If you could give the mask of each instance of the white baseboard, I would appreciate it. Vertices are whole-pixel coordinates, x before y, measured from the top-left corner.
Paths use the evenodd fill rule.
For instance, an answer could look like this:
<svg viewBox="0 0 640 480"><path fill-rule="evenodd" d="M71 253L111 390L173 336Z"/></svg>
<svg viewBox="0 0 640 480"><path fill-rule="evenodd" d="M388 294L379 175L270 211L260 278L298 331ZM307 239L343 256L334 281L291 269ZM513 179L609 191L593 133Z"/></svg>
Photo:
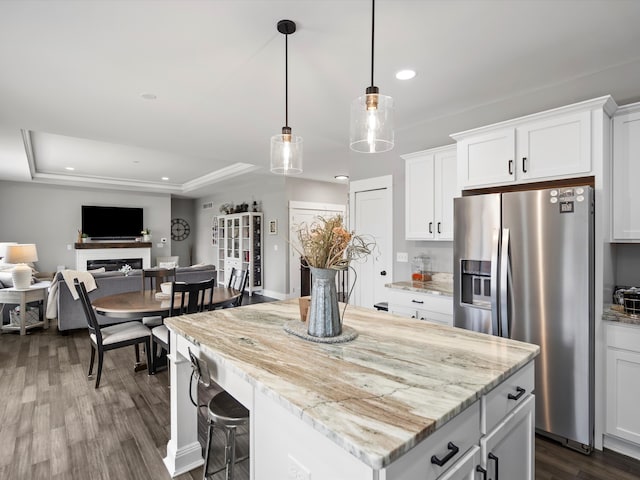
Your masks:
<svg viewBox="0 0 640 480"><path fill-rule="evenodd" d="M267 290L263 290L260 294L269 297L274 298L278 300L283 300L287 299L287 294L279 292Z"/></svg>
<svg viewBox="0 0 640 480"><path fill-rule="evenodd" d="M614 451L621 454L640 460L640 445L635 444L631 442L615 437L608 435L604 435L604 447Z"/></svg>
<svg viewBox="0 0 640 480"><path fill-rule="evenodd" d="M162 460L172 478L194 469L204 464L204 460L203 458L200 444L197 442L181 449L176 452L174 446L170 440L167 445L167 456Z"/></svg>

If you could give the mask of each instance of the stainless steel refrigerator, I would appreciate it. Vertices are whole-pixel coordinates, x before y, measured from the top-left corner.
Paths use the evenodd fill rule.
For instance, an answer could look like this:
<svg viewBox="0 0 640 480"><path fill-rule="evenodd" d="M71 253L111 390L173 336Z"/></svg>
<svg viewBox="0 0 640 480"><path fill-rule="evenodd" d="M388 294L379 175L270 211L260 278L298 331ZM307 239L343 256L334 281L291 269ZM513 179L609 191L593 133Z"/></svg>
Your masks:
<svg viewBox="0 0 640 480"><path fill-rule="evenodd" d="M594 393L593 352L594 306L593 302L594 276L593 191L589 185L471 196L454 199L454 322L455 326L540 345L541 351L535 363L536 427L539 432L554 437L569 446L589 453L593 444Z"/></svg>

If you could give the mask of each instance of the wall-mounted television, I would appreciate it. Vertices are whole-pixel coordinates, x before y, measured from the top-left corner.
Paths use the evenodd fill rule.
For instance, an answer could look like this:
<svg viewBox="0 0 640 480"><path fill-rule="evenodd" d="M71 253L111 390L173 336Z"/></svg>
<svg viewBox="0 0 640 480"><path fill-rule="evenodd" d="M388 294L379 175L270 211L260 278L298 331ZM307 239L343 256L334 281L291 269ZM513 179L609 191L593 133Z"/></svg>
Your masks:
<svg viewBox="0 0 640 480"><path fill-rule="evenodd" d="M86 234L93 239L109 239L113 240L124 239L133 239L140 236L141 232L144 227L143 220L143 208L114 207L104 206L88 206L82 205L82 232Z"/></svg>

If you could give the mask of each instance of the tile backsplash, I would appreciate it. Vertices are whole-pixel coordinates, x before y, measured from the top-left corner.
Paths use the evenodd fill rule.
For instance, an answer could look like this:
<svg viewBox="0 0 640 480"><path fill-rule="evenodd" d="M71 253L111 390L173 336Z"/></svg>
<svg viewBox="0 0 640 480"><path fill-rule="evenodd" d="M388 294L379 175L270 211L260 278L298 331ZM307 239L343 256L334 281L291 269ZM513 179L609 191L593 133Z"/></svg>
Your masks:
<svg viewBox="0 0 640 480"><path fill-rule="evenodd" d="M394 281L404 281L410 279L412 271L412 258L418 255L424 254L430 257L432 272L453 273L453 242L407 241L408 263L400 262L395 262Z"/></svg>

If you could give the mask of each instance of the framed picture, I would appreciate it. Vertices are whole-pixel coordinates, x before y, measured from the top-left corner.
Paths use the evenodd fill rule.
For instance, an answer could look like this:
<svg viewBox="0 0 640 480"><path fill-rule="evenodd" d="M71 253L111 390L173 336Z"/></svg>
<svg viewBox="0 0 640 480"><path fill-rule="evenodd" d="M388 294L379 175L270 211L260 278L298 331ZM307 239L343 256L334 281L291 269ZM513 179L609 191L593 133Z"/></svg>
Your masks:
<svg viewBox="0 0 640 480"><path fill-rule="evenodd" d="M269 222L269 234L277 234L277 220L272 220L270 221Z"/></svg>

